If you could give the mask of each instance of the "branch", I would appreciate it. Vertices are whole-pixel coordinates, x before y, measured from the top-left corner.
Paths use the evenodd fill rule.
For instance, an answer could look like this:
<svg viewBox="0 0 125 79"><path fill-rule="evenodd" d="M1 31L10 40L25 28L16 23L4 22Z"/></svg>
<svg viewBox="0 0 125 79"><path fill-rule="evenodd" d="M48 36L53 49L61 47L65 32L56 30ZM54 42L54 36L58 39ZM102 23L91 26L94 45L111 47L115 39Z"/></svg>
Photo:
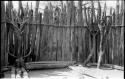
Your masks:
<svg viewBox="0 0 125 79"><path fill-rule="evenodd" d="M31 54L32 50L30 47L30 51L27 55L26 54L23 58L27 57ZM48 46L45 46L41 51L41 52L45 50Z"/></svg>
<svg viewBox="0 0 125 79"><path fill-rule="evenodd" d="M18 57L13 54L9 52L7 53L15 58L16 58Z"/></svg>
<svg viewBox="0 0 125 79"><path fill-rule="evenodd" d="M21 27L20 30L22 30L24 26L25 22L26 24L29 19L28 19L24 21L23 21L20 26Z"/></svg>
<svg viewBox="0 0 125 79"><path fill-rule="evenodd" d="M15 25L13 21L9 22L13 25L14 29L14 32L15 30L17 34L18 32L18 34L22 31L16 26L18 25Z"/></svg>
<svg viewBox="0 0 125 79"><path fill-rule="evenodd" d="M24 58L30 55L32 51L30 47L30 52L26 55L22 58Z"/></svg>

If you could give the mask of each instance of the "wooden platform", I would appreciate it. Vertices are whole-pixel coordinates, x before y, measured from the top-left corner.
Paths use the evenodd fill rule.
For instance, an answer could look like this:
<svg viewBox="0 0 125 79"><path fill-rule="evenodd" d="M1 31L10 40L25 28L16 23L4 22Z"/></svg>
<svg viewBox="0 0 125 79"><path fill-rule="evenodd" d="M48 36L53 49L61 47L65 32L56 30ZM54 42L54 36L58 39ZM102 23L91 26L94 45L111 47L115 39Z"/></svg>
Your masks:
<svg viewBox="0 0 125 79"><path fill-rule="evenodd" d="M72 65L76 62L74 61L40 61L38 62L30 62L26 63L26 68L29 69L43 69L56 68L62 68L66 67L70 65Z"/></svg>

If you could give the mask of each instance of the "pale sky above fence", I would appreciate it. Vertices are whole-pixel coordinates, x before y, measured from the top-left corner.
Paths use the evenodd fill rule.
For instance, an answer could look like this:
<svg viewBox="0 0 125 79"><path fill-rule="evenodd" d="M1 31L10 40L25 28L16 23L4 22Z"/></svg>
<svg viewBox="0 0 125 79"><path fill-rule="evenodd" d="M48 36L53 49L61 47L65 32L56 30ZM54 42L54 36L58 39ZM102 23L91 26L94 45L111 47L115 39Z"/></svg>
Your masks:
<svg viewBox="0 0 125 79"><path fill-rule="evenodd" d="M101 3L102 10L104 7L104 3L106 2L107 8L107 16L109 13L109 9L110 7L115 8L116 8L116 1L115 0L111 0L111 1L100 1ZM31 8L31 2L32 4L32 8L35 9L35 7L36 1L27 1L22 1L23 7L26 7L27 3L28 2L29 7ZM40 1L39 10L41 12L43 12L45 7L48 3L49 2L51 1L49 1ZM17 9L18 9L18 2L20 1L13 1L14 8ZM52 1L51 0L52 4L56 6L56 5L60 4L60 1ZM94 3L96 9L98 6L96 0ZM83 1L83 5L85 3L91 2L89 1ZM77 6L78 2L79 1L75 1L75 5ZM65 3L66 3L66 1L62 1ZM87 5L85 6L87 6L91 5L89 4ZM121 0L120 1L119 3L121 4ZM7 3L7 1L4 2Z"/></svg>

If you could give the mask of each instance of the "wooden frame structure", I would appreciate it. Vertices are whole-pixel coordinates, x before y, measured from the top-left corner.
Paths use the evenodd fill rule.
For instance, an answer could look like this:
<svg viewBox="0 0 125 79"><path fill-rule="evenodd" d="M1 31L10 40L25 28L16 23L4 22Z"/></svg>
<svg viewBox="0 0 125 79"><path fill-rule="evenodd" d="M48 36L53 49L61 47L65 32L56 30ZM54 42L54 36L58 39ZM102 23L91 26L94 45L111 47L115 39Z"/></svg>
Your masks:
<svg viewBox="0 0 125 79"><path fill-rule="evenodd" d="M32 53L29 57L24 60L27 61L50 61L48 60L55 61L68 61L66 60L82 62L83 63L91 51L91 49L89 45L93 45L92 39L90 35L90 32L87 30L88 26L87 24L91 24L91 19L93 18L93 22L98 22L99 17L98 16L102 16L99 13L101 9L98 9L98 15L97 17L94 13L94 7L91 8L92 14L90 13L90 9L86 9L86 7L82 8L82 3L81 5L79 1L79 9L77 9L72 1L71 2L67 2L67 5L61 4L62 8L56 11L53 11L52 5L50 2L49 6L44 9L44 14L38 12L38 8L36 8L35 13L35 18L33 15L33 10L28 8L28 4L25 10L20 3L20 8L18 9L22 11L21 16L26 18L31 15L29 22L26 25L24 29L25 29L25 34L23 37L26 45L22 45L23 47L23 54L25 54L24 49L30 48L30 44L29 40L32 35L32 42L34 46L33 49ZM111 11L111 22L112 20L111 28L105 43L106 45L104 50L107 52L104 54L103 63L110 63L120 65L124 65L123 61L124 55L124 29L123 25L124 21L124 18L117 18L115 17L120 17L124 16L124 10L122 6L123 4L121 6L121 13L117 13L118 9L116 12ZM12 3L13 2L9 1L6 7L6 12L4 3L1 3L2 9L2 18L2 22L1 29L2 27L1 36L1 47L2 45L1 53L2 61L6 61L1 65L4 66L8 65L10 61L8 61L8 53L9 49L7 41L9 41L10 45L13 47L15 56L17 51L16 49L17 45L15 43L17 40L14 34L10 29L11 26L7 18L7 17L11 19L13 18L11 15L13 12L15 17L19 15L14 9L13 11ZM100 36L101 35L97 34L95 42L95 49L96 55L95 53L93 57L94 61L89 60L91 61L89 62L97 62L99 47ZM54 12L58 12L56 16L54 16ZM119 23L114 20L118 19ZM121 56L117 61L116 59L120 56ZM93 17L90 17L89 15L93 15ZM9 55L9 59L12 58ZM44 16L42 19L42 15ZM39 4L39 3L40 2L36 3ZM38 7L38 6L39 5L35 6ZM116 5L119 6L121 5ZM105 10L104 13L106 12Z"/></svg>

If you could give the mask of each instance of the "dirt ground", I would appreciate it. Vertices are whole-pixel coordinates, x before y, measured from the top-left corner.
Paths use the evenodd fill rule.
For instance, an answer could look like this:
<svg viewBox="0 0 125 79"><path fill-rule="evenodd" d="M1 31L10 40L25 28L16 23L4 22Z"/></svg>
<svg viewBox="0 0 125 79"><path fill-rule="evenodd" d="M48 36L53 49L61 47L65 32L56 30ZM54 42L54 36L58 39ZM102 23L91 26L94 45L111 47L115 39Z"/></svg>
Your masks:
<svg viewBox="0 0 125 79"><path fill-rule="evenodd" d="M44 79L124 79L124 71L116 70L117 69L109 70L105 70L94 68L90 68L79 66L69 66L69 68L53 69L49 69L37 70L33 70L28 72L29 74L29 78L27 79L39 79L37 78ZM5 79L8 78L10 79L11 75L9 70L8 72L5 73Z"/></svg>

